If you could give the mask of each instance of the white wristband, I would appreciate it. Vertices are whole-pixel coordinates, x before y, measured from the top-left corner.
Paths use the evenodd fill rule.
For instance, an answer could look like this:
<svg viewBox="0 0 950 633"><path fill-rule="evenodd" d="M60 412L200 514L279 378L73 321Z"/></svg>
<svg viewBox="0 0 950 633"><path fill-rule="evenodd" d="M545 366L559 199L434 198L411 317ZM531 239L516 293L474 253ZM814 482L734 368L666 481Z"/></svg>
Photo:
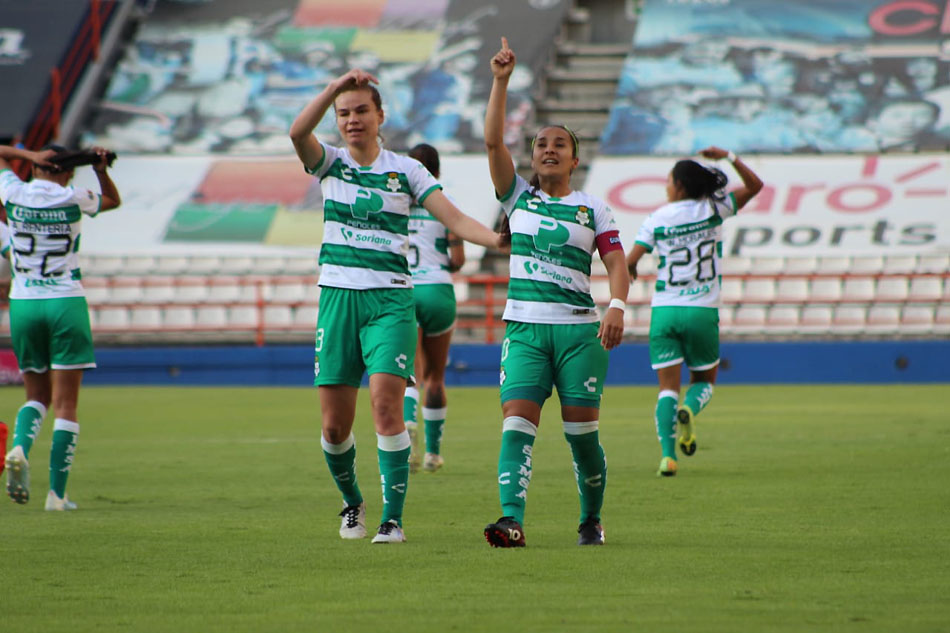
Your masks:
<svg viewBox="0 0 950 633"><path fill-rule="evenodd" d="M608 309L613 308L617 308L623 311L625 307L625 302L618 298L612 298L609 303Z"/></svg>
<svg viewBox="0 0 950 633"><path fill-rule="evenodd" d="M737 159L736 155L733 151L729 151L726 157L730 163L734 163Z"/></svg>

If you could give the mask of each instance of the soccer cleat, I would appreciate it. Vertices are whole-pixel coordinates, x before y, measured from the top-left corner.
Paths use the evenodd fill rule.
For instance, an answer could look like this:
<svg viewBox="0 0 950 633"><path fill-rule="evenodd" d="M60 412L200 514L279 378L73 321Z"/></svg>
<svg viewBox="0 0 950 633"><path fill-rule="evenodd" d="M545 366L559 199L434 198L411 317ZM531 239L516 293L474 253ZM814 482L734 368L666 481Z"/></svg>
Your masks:
<svg viewBox="0 0 950 633"><path fill-rule="evenodd" d="M578 529L578 545L603 545L605 542L605 536L604 531L601 525L593 519L589 518L581 524Z"/></svg>
<svg viewBox="0 0 950 633"><path fill-rule="evenodd" d="M71 511L77 509L77 504L69 500L67 495L65 495L61 498L57 496L55 492L51 490L48 494L45 505L45 511Z"/></svg>
<svg viewBox="0 0 950 633"><path fill-rule="evenodd" d="M342 519L339 532L342 539L358 539L366 537L367 533L365 521L365 502L361 502L360 504L356 505L345 506L339 515Z"/></svg>
<svg viewBox="0 0 950 633"><path fill-rule="evenodd" d="M21 446L15 446L6 454L5 461L5 467L7 471L7 484L6 488L8 496L14 501L19 504L26 504L29 500L29 465Z"/></svg>
<svg viewBox="0 0 950 633"><path fill-rule="evenodd" d="M665 457L661 460L657 475L667 477L675 476L677 472L677 464L675 460L669 457Z"/></svg>
<svg viewBox="0 0 950 633"><path fill-rule="evenodd" d="M521 547L525 547L525 540L522 526L512 517L508 516L503 516L494 523L487 525L484 531L485 538L492 547L506 548Z"/></svg>
<svg viewBox="0 0 950 633"><path fill-rule="evenodd" d="M440 469L444 463L444 459L441 455L427 452L424 457L423 468L426 472L434 472Z"/></svg>
<svg viewBox="0 0 950 633"><path fill-rule="evenodd" d="M410 473L415 473L419 471L423 461L421 449L419 445L421 438L418 432L418 422L407 421L405 424L410 440L410 452L409 461Z"/></svg>
<svg viewBox="0 0 950 633"><path fill-rule="evenodd" d="M696 451L696 438L693 429L693 421L694 415L690 408L686 406L681 406L676 413L676 418L679 429L679 437L678 441L679 447L682 453L687 456L693 455Z"/></svg>
<svg viewBox="0 0 950 633"><path fill-rule="evenodd" d="M402 529L395 520L392 519L382 523L379 527L376 536L372 539L371 543L401 543L406 541L404 533Z"/></svg>

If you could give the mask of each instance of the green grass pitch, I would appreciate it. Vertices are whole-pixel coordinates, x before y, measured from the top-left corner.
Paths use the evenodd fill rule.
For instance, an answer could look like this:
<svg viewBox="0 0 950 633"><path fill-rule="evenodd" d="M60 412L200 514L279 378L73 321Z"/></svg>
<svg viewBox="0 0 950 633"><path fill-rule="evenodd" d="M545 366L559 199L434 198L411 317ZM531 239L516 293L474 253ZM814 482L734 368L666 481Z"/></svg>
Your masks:
<svg viewBox="0 0 950 633"><path fill-rule="evenodd" d="M320 453L317 390L256 388L85 388L81 400L82 431L68 492L81 508L75 513L44 513L52 416L48 417L32 455L33 501L23 508L4 498L0 507L0 629L13 632L86 631L488 631L492 632L605 631L733 632L742 631L947 631L950 627L950 493L950 388L943 386L733 386L721 385L697 425L699 452L679 459L680 474L670 479L655 477L660 455L653 425L654 387L608 388L604 398L600 431L610 468L604 515L606 547L577 547L578 506L569 450L560 427L556 397L547 406L535 450L523 550L492 550L482 538L483 526L498 517L496 466L501 421L496 388L451 388L442 472L412 475L405 514L406 545L384 546L338 539L340 500ZM372 427L363 391L357 416L358 473L372 524L378 522L381 504ZM0 415L10 424L23 398L20 387L0 389Z"/></svg>

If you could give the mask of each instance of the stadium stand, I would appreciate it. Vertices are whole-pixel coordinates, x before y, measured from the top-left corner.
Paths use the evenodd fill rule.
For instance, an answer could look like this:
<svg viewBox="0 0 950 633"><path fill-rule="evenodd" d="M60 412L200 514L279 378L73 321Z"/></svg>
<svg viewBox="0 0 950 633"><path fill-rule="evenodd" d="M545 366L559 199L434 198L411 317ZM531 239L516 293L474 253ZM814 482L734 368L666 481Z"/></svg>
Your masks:
<svg viewBox="0 0 950 633"><path fill-rule="evenodd" d="M70 137L84 114L90 98L120 42L121 35L132 17L135 3L112 0L93 0L64 3L53 0L32 0L28 3L5 2L3 9L3 31L0 35L0 85L16 87L16 98L4 99L0 105L0 143L23 143L27 148L38 148L61 134ZM20 165L20 175L26 177L28 165Z"/></svg>
<svg viewBox="0 0 950 633"><path fill-rule="evenodd" d="M279 2L233 6L221 0L191 4L159 0L151 13L140 9L102 21L102 31L140 25L118 61L102 52L99 74L112 73L102 100L76 93L71 109L91 112L84 129L60 130L63 140L107 145L126 157L150 153L163 163L138 181L121 183L127 207L142 208L145 200L174 200L169 208L147 207L153 241L121 250L115 236L134 227L94 219L84 240L82 267L95 335L101 342L311 341L318 308L316 247L321 237L303 220L318 216L323 202L293 158L286 131L294 115L323 81L348 65L360 64L379 73L387 106L386 146L398 150L424 139L448 156L481 155L480 125L487 96L486 62L498 47L497 36L517 24L532 23L530 32L518 33L519 62L527 72L509 98L510 128L506 137L522 164L535 128L548 123L573 125L582 145L575 185L605 197L625 221L623 236L628 247L646 208L624 209L588 168L599 154L633 157L665 176L673 155L687 154L723 134L734 134L736 152L771 152L779 161L819 153L866 152L861 177L869 177L880 153L908 152L925 162L948 146L950 73L936 53L905 55L894 48L867 42L868 59L859 63L843 55L840 34L865 17L861 3L806 2L828 19L813 67L805 64L799 35L765 33L782 25L747 22L755 12L732 13L768 3L770 11L784 11L768 0L745 0L700 6L597 0L538 3L486 3L470 0L423 3L377 3L358 19L332 11L332 3ZM834 247L789 249L795 231L812 227L786 224L774 229L774 246L725 253L720 320L724 339L945 337L950 331L950 248L945 234L898 249L849 248L846 239ZM507 278L505 260L489 255L456 275L460 341L499 341ZM937 119L907 143L889 146L873 135L874 111L900 97L936 104ZM628 338L641 341L648 333L656 261L643 259L624 314ZM849 199L836 191L858 177L845 165L813 168L829 178L828 195L842 205ZM893 225L908 208L922 208L930 189L917 187L887 216ZM938 171L916 164L891 168L899 185ZM734 222L795 218L789 202L774 190L775 213ZM605 305L610 295L602 267L594 269L594 300ZM200 222L221 217L230 237L217 243ZM844 121L848 94L863 101L859 111ZM903 40L929 52L933 34ZM814 140L817 122L835 132L824 143ZM730 35L742 19L743 30L761 37L739 40ZM318 132L333 142L333 121L324 121ZM775 128L793 130L786 138L770 134ZM774 173L798 171L782 161ZM871 63L873 85L861 84ZM863 221L862 212L851 210L848 220ZM865 229L881 245L883 233ZM5 310L0 332L10 331ZM821 83L808 73L821 69ZM118 52L122 38L110 35Z"/></svg>

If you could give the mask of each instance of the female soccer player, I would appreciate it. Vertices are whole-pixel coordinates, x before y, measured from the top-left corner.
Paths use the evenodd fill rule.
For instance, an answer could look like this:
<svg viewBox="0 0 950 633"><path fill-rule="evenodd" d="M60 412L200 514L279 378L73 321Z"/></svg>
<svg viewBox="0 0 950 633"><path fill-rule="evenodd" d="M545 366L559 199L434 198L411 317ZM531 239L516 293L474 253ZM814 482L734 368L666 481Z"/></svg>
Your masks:
<svg viewBox="0 0 950 633"><path fill-rule="evenodd" d="M668 203L655 211L643 222L627 261L632 278L637 279L637 263L643 255L655 249L659 259L657 279L653 296L649 340L651 364L657 372L660 390L654 417L662 452L658 475L671 476L676 474L675 448L679 423L679 446L684 455L692 455L696 449L693 420L711 399L719 361L719 304L722 238L721 223L734 215L761 190L763 183L734 153L715 147L710 147L699 152L704 158L715 159L729 158L744 185L727 195L722 191L729 180L722 171L691 160L678 161L669 174L666 187ZM682 404L678 407L683 361L690 370L690 384Z"/></svg>
<svg viewBox="0 0 950 633"><path fill-rule="evenodd" d="M461 212L445 197L438 182L419 162L381 148L378 133L384 118L380 95L371 84L379 82L370 74L355 68L330 82L299 114L290 128L290 136L306 171L320 178L324 198L325 228L319 260L321 293L315 345L315 383L319 388L322 422L322 444L330 472L343 496L341 535L344 539L365 537L365 506L355 475L355 447L352 432L358 388L364 371L368 373L372 413L376 430L384 509L374 543L403 543L402 514L408 480L410 443L401 412L406 383L413 370L416 336L410 273L407 261L409 208L415 201L461 237L486 246L501 247L504 238ZM346 147L332 147L317 140L312 132L332 104L335 109L337 127Z"/></svg>
<svg viewBox="0 0 950 633"><path fill-rule="evenodd" d="M598 431L599 408L608 361L608 351L620 343L623 331L623 310L629 282L619 235L610 210L601 200L571 188L570 177L578 162L578 141L571 131L561 126L544 126L534 139L531 162L535 174L529 183L516 174L511 156L503 141L508 81L517 60L504 37L501 49L491 60L493 83L486 112L485 135L491 178L507 216L512 236L509 290L503 319L507 322L501 357L501 398L504 421L498 469L499 492L503 516L483 530L490 545L497 547L525 546L523 527L526 495L531 476L533 443L536 437L542 405L556 385L560 399L564 433L572 451L581 508L578 544L597 545L605 543L600 518L607 472ZM597 249L607 269L612 299L601 323L590 293L591 259Z"/></svg>
<svg viewBox="0 0 950 633"><path fill-rule="evenodd" d="M51 511L73 510L77 506L66 496L66 484L74 460L79 431L78 399L83 370L96 367L87 302L82 288L78 254L82 217L117 208L121 202L119 194L107 171L106 149L92 148L98 159L93 165L102 194L69 186L75 170L57 168L55 157L67 151L57 146L37 153L0 145L0 200L6 206L10 236L2 248L11 252L14 275L10 293L10 316L12 345L23 375L27 401L17 412L13 445L5 458L7 473L7 494L18 504L28 503L30 494L29 454L48 409L52 403L55 416L50 462L50 488L44 508ZM33 179L27 184L18 178L7 162L13 158L33 162Z"/></svg>
<svg viewBox="0 0 950 633"><path fill-rule="evenodd" d="M461 268L465 260L463 243L421 206L412 206L409 223L410 240L409 263L412 278L416 321L420 325L416 359L416 376L421 378L424 389L423 419L425 426L425 455L422 459L417 430L417 415L419 392L416 387L407 387L404 402L404 418L412 443L410 458L410 472L416 472L421 465L426 472L436 472L443 464L441 453L441 439L446 418L445 369L456 316L456 302L451 273ZM440 161L438 151L429 144L420 144L409 150L409 156L421 162L437 180L440 175Z"/></svg>

